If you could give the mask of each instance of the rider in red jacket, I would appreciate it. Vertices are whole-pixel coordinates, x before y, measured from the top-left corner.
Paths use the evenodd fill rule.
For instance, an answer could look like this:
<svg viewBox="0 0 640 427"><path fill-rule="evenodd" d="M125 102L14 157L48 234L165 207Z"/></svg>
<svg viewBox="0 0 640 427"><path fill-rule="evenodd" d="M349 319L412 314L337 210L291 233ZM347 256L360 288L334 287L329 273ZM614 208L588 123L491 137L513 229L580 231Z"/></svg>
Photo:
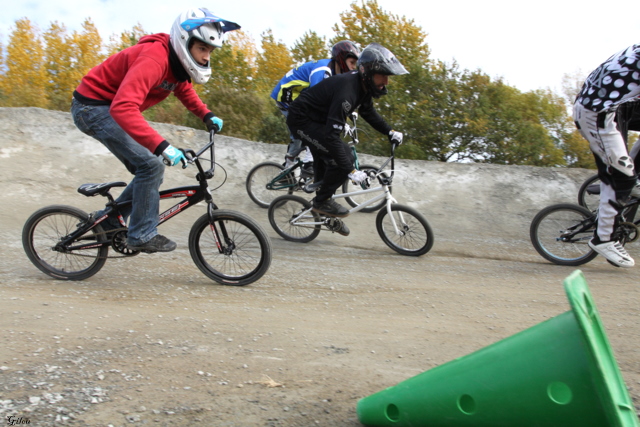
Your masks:
<svg viewBox="0 0 640 427"><path fill-rule="evenodd" d="M113 55L88 72L74 92L71 111L76 125L80 130L101 142L120 160L134 177L116 201L132 201L131 212L124 212L129 219L127 245L129 249L150 253L173 251L177 245L157 232L159 208L159 189L163 179L165 163L171 166L187 161L182 152L174 147L147 123L141 112L166 99L172 92L189 111L204 121L209 130L221 131L224 122L214 115L201 100L193 88L192 82L205 84L211 75L210 54L223 45L225 32L240 29L239 25L219 18L205 8L187 10L176 18L169 34L161 33L142 37L139 43ZM119 228L120 224L104 222L106 230Z"/></svg>

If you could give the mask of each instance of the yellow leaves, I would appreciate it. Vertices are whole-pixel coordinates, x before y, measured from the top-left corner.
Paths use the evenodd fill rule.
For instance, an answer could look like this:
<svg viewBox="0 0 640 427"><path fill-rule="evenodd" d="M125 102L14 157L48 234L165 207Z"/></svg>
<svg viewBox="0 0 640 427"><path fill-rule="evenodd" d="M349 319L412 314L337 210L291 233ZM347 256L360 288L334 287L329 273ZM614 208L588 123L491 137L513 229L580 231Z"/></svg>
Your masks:
<svg viewBox="0 0 640 427"><path fill-rule="evenodd" d="M276 41L270 28L262 34L262 53L258 56L257 63L257 89L260 91L265 91L269 92L282 77L287 72L293 67L294 63L288 48L282 41Z"/></svg>
<svg viewBox="0 0 640 427"><path fill-rule="evenodd" d="M65 25L53 21L43 35L28 19L17 20L15 28L10 36L4 63L6 71L0 77L0 89L3 106L19 107L30 106L63 110L68 110L73 91L88 70L102 61L104 57L102 53L102 41L93 23L88 19L83 22L83 31L79 33L74 31L72 35L68 35Z"/></svg>
<svg viewBox="0 0 640 427"><path fill-rule="evenodd" d="M13 107L46 107L47 103L45 88L46 72L43 61L44 49L38 28L32 25L28 19L24 18L16 21L15 28L10 36L6 49L5 67L7 71L0 77L0 91L3 95L3 105Z"/></svg>

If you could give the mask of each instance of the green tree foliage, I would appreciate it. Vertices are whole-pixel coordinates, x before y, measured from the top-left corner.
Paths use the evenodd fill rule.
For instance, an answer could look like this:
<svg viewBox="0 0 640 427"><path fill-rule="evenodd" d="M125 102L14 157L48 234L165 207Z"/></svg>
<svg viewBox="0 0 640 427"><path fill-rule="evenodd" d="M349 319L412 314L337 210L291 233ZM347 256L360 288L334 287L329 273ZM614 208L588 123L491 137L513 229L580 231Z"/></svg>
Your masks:
<svg viewBox="0 0 640 427"><path fill-rule="evenodd" d="M291 50L291 53L294 60L298 65L308 62L329 58L330 56L330 52L327 48L326 38L318 36L317 32L311 31L306 31L300 39L296 40Z"/></svg>
<svg viewBox="0 0 640 427"><path fill-rule="evenodd" d="M2 106L13 107L47 107L46 86L47 78L46 67L44 61L44 50L42 38L39 29L26 18L16 20L15 28L9 37L4 63L5 69L0 78L0 91L3 95Z"/></svg>

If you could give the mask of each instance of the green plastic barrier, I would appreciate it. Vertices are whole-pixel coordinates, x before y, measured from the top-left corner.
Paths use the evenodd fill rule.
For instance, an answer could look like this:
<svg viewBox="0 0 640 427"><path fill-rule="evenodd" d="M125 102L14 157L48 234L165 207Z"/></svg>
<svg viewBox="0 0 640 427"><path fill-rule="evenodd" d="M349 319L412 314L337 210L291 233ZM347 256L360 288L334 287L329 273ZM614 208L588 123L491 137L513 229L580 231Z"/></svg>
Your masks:
<svg viewBox="0 0 640 427"><path fill-rule="evenodd" d="M518 426L640 427L639 421L616 362L593 300L581 271L577 270L564 280L564 285L572 310L548 320L468 355L451 361L360 400L357 404L357 413L361 423L368 426L490 427Z"/></svg>

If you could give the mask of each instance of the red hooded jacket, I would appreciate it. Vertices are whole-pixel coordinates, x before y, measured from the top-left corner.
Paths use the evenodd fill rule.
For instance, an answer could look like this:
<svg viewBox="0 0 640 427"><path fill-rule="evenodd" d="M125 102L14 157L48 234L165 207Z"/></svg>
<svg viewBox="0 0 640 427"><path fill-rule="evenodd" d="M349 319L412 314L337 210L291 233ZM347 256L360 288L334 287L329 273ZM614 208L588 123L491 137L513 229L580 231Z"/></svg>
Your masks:
<svg viewBox="0 0 640 427"><path fill-rule="evenodd" d="M144 119L142 112L165 99L173 92L186 108L202 120L211 112L198 96L190 81L178 81L172 72L169 62L169 51L170 35L162 33L142 37L137 44L112 55L102 63L89 71L75 90L82 96L93 100L110 102L110 112L115 121L137 142L154 152L164 140Z"/></svg>

